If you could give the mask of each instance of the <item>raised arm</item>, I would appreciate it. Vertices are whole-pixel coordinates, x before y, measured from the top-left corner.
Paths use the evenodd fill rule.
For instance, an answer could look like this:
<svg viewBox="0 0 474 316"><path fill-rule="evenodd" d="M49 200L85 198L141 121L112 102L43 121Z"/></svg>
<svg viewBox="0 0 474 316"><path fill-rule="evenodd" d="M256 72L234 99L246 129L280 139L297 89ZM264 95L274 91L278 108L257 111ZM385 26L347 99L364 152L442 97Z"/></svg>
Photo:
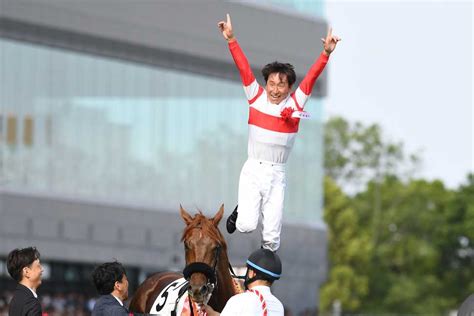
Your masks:
<svg viewBox="0 0 474 316"><path fill-rule="evenodd" d="M328 61L330 55L334 50L337 44L337 42L341 40L339 37L332 35L332 28L329 28L326 38L321 39L324 45L323 50L304 78L295 92L295 96L299 106L303 108L307 100L311 94L315 83L317 79L324 69Z"/></svg>
<svg viewBox="0 0 474 316"><path fill-rule="evenodd" d="M226 21L222 21L218 22L218 26L221 31L223 36L228 43L229 49L236 65L239 71L246 95L249 102L255 99L263 90L258 84L252 71L249 63L245 55L239 45L234 35L230 16L228 13Z"/></svg>

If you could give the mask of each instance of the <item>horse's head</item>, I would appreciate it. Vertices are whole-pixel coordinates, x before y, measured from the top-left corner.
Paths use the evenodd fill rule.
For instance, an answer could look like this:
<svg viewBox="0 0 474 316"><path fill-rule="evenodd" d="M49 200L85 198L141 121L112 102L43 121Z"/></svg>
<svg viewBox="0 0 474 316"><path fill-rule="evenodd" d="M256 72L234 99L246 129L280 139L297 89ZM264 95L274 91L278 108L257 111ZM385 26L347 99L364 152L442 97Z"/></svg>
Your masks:
<svg viewBox="0 0 474 316"><path fill-rule="evenodd" d="M188 293L196 303L206 303L210 296L217 282L217 267L221 252L226 250L226 244L222 235L218 229L218 225L223 215L224 207L223 204L213 218L207 218L200 212L193 217L186 212L181 206L180 213L186 225L182 238L184 243L186 264L184 271L185 278L189 281Z"/></svg>

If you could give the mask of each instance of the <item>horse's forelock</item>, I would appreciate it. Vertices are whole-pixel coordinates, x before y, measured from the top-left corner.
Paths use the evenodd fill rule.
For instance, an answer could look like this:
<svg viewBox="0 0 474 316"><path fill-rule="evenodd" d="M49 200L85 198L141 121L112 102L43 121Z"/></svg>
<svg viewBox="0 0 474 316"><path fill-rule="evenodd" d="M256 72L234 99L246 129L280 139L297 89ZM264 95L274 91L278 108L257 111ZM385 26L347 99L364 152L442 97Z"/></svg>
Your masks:
<svg viewBox="0 0 474 316"><path fill-rule="evenodd" d="M181 241L184 241L188 239L190 234L192 230L196 228L200 228L203 232L205 234L218 243L223 246L226 247L225 241L222 235L218 229L213 225L212 219L207 218L199 209L199 213L194 216L192 220L185 228L182 236Z"/></svg>

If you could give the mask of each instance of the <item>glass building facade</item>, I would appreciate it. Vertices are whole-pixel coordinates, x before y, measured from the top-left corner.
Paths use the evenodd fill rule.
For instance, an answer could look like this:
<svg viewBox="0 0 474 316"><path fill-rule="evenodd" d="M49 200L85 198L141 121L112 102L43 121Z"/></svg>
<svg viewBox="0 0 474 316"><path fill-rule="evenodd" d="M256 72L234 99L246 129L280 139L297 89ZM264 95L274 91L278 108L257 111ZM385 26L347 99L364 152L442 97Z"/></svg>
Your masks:
<svg viewBox="0 0 474 316"><path fill-rule="evenodd" d="M228 212L236 205L239 174L247 155L247 130L248 108L241 84L236 82L106 58L8 40L0 38L0 187L17 191L141 206L161 210L176 210L180 204L212 213L224 202ZM287 192L285 204L285 220L300 223L320 223L322 200L322 136L320 99L312 98L306 106L313 118L301 122L299 135L289 159Z"/></svg>
<svg viewBox="0 0 474 316"><path fill-rule="evenodd" d="M243 2L253 3L253 4L270 6L275 10L280 10L297 12L303 14L315 17L320 17L324 16L324 2L319 0L248 0Z"/></svg>

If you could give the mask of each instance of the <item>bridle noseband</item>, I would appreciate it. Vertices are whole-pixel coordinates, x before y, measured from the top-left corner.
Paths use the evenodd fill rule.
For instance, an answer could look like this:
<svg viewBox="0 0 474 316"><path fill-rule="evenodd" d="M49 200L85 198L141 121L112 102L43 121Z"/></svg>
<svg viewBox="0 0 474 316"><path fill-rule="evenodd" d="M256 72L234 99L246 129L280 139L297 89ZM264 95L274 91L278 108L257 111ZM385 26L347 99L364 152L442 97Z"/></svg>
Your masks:
<svg viewBox="0 0 474 316"><path fill-rule="evenodd" d="M217 287L217 266L222 245L218 244L215 250L214 263L212 268L207 264L203 262L194 262L186 266L183 271L184 278L189 281L193 273L203 273L207 278L207 282L205 285L207 294L205 301L206 305L212 294L213 290ZM206 293L201 293L205 295Z"/></svg>

